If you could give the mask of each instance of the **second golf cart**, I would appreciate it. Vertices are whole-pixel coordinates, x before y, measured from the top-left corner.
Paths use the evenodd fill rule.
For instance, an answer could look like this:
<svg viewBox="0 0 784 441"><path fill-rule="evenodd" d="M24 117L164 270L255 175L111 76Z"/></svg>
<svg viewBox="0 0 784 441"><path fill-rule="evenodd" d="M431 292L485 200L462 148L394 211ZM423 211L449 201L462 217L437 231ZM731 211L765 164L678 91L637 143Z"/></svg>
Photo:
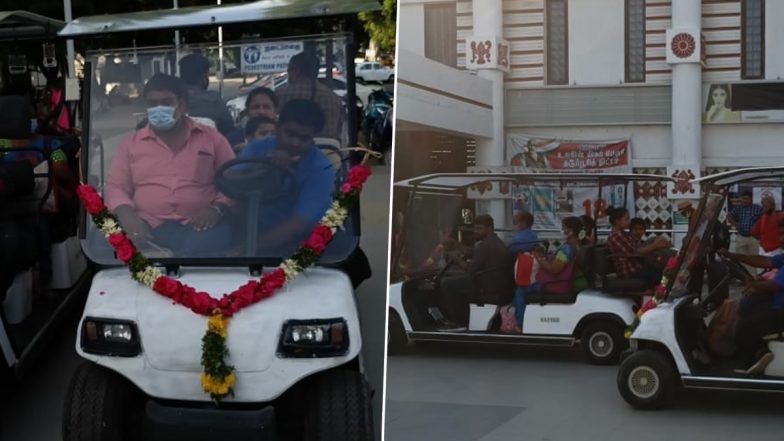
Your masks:
<svg viewBox="0 0 784 441"><path fill-rule="evenodd" d="M725 339L729 349L710 343L711 339L726 333L714 332L718 307L726 298L738 296L739 289L729 289L735 279L744 283L753 278L742 264L717 254L717 250L729 248L728 230L720 220L722 209L730 198L737 195L739 190L748 191L756 187L781 188L784 183L784 167L741 169L705 177L695 181L702 186L704 194L698 210L698 220L686 240L667 284L665 296L662 303L644 313L630 340L631 350L625 354L618 373L617 384L622 398L635 408L652 409L664 407L672 403L677 391L682 388L736 390L764 392L784 392L784 343L781 332L773 332L764 338L773 357L770 363L759 369L745 365L732 351L733 340L730 332ZM701 263L705 261L710 279L712 269L723 276L718 283L709 283L710 288L706 292L701 283L689 283L706 268ZM707 263L705 256L716 256Z"/></svg>
<svg viewBox="0 0 784 441"><path fill-rule="evenodd" d="M392 263L392 273L397 280L389 288L389 351L401 351L407 343L415 341L468 342L494 344L572 346L580 342L588 361L598 364L615 364L627 344L623 330L632 323L645 289L643 281L618 278L606 246L580 246L576 265L586 277L588 288L566 295L543 292L527 295L522 333L505 333L500 331L501 315L511 302L515 292L513 270L508 271L508 287L497 292L483 292L470 299L470 314L467 330L458 332L440 330L443 323L442 298L450 294L442 289L441 280L446 276L461 273L456 267L447 263L441 245L445 236L466 244L473 242L471 222L484 199L491 194L512 204L513 210L532 212L535 219L533 227L546 247L556 249L561 236L561 218L572 215L598 214L599 224L598 234L606 234L607 228L606 206L634 207L634 195L645 187L645 198L656 201L657 210L651 216L667 215L666 188L667 177L638 174L550 174L542 173L466 174L449 173L423 176L394 184L398 200L407 200L406 205L398 207L393 232L395 247ZM649 206L636 206L639 213ZM497 234L509 233L496 227ZM503 219L496 219L497 226Z"/></svg>

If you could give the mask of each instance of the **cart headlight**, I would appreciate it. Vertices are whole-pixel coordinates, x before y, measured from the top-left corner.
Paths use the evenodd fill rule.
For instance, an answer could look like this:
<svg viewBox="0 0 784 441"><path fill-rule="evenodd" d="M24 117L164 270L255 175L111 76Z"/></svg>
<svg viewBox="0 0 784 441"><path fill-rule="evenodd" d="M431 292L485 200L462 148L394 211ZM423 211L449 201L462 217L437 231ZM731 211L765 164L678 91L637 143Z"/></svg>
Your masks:
<svg viewBox="0 0 784 441"><path fill-rule="evenodd" d="M132 357L141 354L141 348L138 331L135 323L123 320L101 319L86 317L82 326L80 343L82 350L88 353L100 355L106 355L124 357Z"/></svg>
<svg viewBox="0 0 784 441"><path fill-rule="evenodd" d="M278 348L277 355L282 358L314 358L342 356L348 354L349 344L349 337L347 325L345 319L328 319L326 320L290 320L284 323Z"/></svg>

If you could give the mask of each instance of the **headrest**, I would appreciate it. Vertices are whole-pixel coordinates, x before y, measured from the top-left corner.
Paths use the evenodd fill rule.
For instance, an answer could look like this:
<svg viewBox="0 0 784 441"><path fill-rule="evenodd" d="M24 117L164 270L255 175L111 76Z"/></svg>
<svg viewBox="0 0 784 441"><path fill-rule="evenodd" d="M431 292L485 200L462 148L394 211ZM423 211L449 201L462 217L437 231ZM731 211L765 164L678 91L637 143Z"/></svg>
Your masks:
<svg viewBox="0 0 784 441"><path fill-rule="evenodd" d="M0 138L11 139L21 139L28 138L32 135L31 130L31 122L32 110L28 98L23 96L7 95L9 96L0 96Z"/></svg>

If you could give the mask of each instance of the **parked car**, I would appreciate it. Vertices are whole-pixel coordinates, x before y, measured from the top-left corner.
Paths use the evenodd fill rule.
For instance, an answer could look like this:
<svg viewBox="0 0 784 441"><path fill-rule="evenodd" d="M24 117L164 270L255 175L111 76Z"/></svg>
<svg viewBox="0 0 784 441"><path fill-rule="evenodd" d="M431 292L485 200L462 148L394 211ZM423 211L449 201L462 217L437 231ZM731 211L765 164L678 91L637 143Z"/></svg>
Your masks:
<svg viewBox="0 0 784 441"><path fill-rule="evenodd" d="M366 62L357 65L355 69L355 74L357 78L365 82L371 82L373 81L384 82L394 81L394 70L384 66L380 63L376 62Z"/></svg>

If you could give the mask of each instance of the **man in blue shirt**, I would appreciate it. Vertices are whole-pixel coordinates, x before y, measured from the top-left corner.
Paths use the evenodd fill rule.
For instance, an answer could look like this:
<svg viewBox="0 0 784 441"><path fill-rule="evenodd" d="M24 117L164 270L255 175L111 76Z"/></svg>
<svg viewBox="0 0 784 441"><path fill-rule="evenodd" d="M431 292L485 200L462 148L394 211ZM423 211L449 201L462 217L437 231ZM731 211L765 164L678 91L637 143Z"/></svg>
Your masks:
<svg viewBox="0 0 784 441"><path fill-rule="evenodd" d="M259 246L266 250L282 250L291 251L304 240L330 207L335 186L335 173L331 161L318 149L312 138L323 128L325 117L318 105L308 100L292 100L285 105L280 113L274 136L251 143L240 153L239 158L267 158L273 164L291 169L296 177L298 190L296 198L279 200L263 204L260 211L259 228Z"/></svg>
<svg viewBox="0 0 784 441"><path fill-rule="evenodd" d="M735 252L738 254L759 254L759 244L756 238L751 233L753 226L762 217L762 206L753 203L751 193L747 191L741 195L741 203L731 209L727 217L727 221L738 230L738 234L736 238ZM752 268L747 265L747 269L751 272Z"/></svg>
<svg viewBox="0 0 784 441"><path fill-rule="evenodd" d="M761 373L772 359L772 354L768 352L762 337L784 331L784 254L771 257L756 255L743 255L720 250L719 254L744 264L758 268L778 268L778 272L772 280L761 279L753 280L748 282L744 291L745 296L740 302L738 311L739 321L736 330L736 342L739 353L748 365L754 364L746 373ZM784 222L780 222L779 227L779 240L784 246Z"/></svg>
<svg viewBox="0 0 784 441"><path fill-rule="evenodd" d="M513 218L513 222L518 230L512 239L508 247L511 252L516 255L522 253L531 252L539 246L537 234L532 230L534 219L531 213L525 212L516 212ZM522 327L526 305L526 295L539 289L534 283L527 285L517 285L514 298L515 314L517 325L517 331L522 333ZM520 260L517 264L523 264Z"/></svg>
<svg viewBox="0 0 784 441"><path fill-rule="evenodd" d="M509 245L509 250L513 253L529 252L536 248L539 244L538 238L535 232L533 232L532 227L534 220L533 216L527 212L516 212L513 218L513 222L516 228L518 229Z"/></svg>

